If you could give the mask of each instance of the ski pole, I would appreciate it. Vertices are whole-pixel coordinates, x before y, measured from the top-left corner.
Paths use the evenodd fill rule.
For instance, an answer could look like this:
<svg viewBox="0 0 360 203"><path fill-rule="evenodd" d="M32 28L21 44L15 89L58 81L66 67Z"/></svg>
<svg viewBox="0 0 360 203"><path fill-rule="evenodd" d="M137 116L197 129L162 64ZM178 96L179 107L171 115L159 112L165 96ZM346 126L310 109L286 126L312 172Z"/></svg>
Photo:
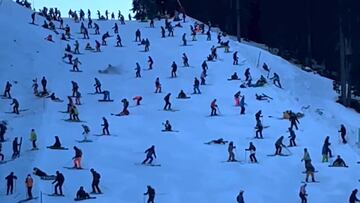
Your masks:
<svg viewBox="0 0 360 203"><path fill-rule="evenodd" d="M292 154L292 152L285 146L284 148L288 151L291 156Z"/></svg>
<svg viewBox="0 0 360 203"><path fill-rule="evenodd" d="M217 109L219 113L220 115L221 113L219 107L217 107Z"/></svg>

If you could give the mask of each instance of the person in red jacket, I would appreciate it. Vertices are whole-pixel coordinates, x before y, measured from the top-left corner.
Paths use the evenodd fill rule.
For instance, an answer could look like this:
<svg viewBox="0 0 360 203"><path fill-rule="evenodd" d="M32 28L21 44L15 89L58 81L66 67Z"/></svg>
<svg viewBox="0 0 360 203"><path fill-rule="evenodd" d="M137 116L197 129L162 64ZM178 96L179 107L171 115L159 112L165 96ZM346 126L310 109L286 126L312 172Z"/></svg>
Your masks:
<svg viewBox="0 0 360 203"><path fill-rule="evenodd" d="M27 193L28 199L32 199L33 198L32 194L33 180L30 174L28 174L26 180L25 179L25 184L27 189Z"/></svg>
<svg viewBox="0 0 360 203"><path fill-rule="evenodd" d="M132 99L135 101L136 101L136 105L140 105L140 100L141 102L142 98L141 96L136 96Z"/></svg>

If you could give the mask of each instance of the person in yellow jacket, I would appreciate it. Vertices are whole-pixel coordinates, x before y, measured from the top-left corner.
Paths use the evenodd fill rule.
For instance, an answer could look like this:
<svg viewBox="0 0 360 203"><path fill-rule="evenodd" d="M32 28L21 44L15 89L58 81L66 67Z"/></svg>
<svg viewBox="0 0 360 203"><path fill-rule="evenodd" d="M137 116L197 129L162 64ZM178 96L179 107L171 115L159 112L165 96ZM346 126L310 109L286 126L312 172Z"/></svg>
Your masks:
<svg viewBox="0 0 360 203"><path fill-rule="evenodd" d="M33 146L32 150L34 150L38 149L36 145L37 137L37 135L34 129L32 129L30 135L30 140L32 143L32 148Z"/></svg>
<svg viewBox="0 0 360 203"><path fill-rule="evenodd" d="M26 179L25 181L25 185L27 189L27 193L28 199L32 199L33 198L32 194L33 180L30 174L28 174Z"/></svg>

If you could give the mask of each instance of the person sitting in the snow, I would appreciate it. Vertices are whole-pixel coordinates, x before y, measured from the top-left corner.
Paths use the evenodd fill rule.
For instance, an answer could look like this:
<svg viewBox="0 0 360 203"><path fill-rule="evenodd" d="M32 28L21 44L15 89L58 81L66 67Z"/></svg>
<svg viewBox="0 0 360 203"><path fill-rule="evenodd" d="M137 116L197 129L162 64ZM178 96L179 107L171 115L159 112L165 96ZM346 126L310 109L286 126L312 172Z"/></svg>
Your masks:
<svg viewBox="0 0 360 203"><path fill-rule="evenodd" d="M256 87L260 87L265 85L267 82L264 76L262 74L259 80L258 79L255 85Z"/></svg>
<svg viewBox="0 0 360 203"><path fill-rule="evenodd" d="M236 72L234 72L233 76L232 74L230 80L238 80L239 78Z"/></svg>
<svg viewBox="0 0 360 203"><path fill-rule="evenodd" d="M227 141L226 141L222 138L220 138L216 140L211 140L210 142L204 143L207 144L225 144L229 142Z"/></svg>
<svg viewBox="0 0 360 203"><path fill-rule="evenodd" d="M260 95L256 94L255 97L256 95L256 100L260 100L261 101L266 100L267 101L272 100L272 98L263 93Z"/></svg>
<svg viewBox="0 0 360 203"><path fill-rule="evenodd" d="M180 93L179 93L177 98L182 99L188 98L184 91L182 90L181 89Z"/></svg>
<svg viewBox="0 0 360 203"><path fill-rule="evenodd" d="M49 35L44 39L48 41L54 42L52 36L53 35Z"/></svg>
<svg viewBox="0 0 360 203"><path fill-rule="evenodd" d="M331 166L334 167L348 167L345 162L340 156L339 154Z"/></svg>
<svg viewBox="0 0 360 203"><path fill-rule="evenodd" d="M169 121L170 120L166 120L164 124L163 122L163 124L165 128L163 131L172 131L172 127Z"/></svg>
<svg viewBox="0 0 360 203"><path fill-rule="evenodd" d="M52 101L61 102L63 101L59 98L55 96L55 93L52 93L51 95L46 98L50 98Z"/></svg>
<svg viewBox="0 0 360 203"><path fill-rule="evenodd" d="M87 43L85 49L86 50L91 50L91 51L95 49L91 47L90 43Z"/></svg>
<svg viewBox="0 0 360 203"><path fill-rule="evenodd" d="M85 192L84 188L81 186L79 190L77 192L76 196L76 200L83 200L88 199L90 198L89 194Z"/></svg>

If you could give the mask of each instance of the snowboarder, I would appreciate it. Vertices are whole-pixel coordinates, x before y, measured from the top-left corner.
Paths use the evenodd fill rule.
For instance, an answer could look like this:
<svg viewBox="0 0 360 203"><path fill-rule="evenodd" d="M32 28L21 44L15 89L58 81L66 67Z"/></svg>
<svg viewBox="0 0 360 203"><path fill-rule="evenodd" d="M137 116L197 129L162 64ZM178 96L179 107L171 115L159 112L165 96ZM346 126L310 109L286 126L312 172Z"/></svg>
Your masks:
<svg viewBox="0 0 360 203"><path fill-rule="evenodd" d="M235 104L233 105L237 106L240 106L240 100L241 92L239 91L235 93L234 96L234 100Z"/></svg>
<svg viewBox="0 0 360 203"><path fill-rule="evenodd" d="M341 127L339 131L338 131L340 134L342 139L342 143L345 144L347 143L345 136L346 136L346 129L344 125L342 124L341 123Z"/></svg>
<svg viewBox="0 0 360 203"><path fill-rule="evenodd" d="M0 160L1 162L4 161L4 154L1 153L2 151L2 143L0 142L0 155L1 159Z"/></svg>
<svg viewBox="0 0 360 203"><path fill-rule="evenodd" d="M20 114L19 113L19 103L15 98L11 101L13 102L9 105L13 105L13 112L12 113Z"/></svg>
<svg viewBox="0 0 360 203"><path fill-rule="evenodd" d="M360 202L360 201L356 196L356 195L358 191L357 189L354 189L351 194L349 198L349 203L353 203Z"/></svg>
<svg viewBox="0 0 360 203"><path fill-rule="evenodd" d="M177 98L180 99L184 99L189 98L191 97L187 97L187 96L183 90L182 89L179 93Z"/></svg>
<svg viewBox="0 0 360 203"><path fill-rule="evenodd" d="M101 89L101 84L99 80L97 80L99 79L95 77L94 80L95 78L95 84L94 85L95 89L95 93L101 93L102 92Z"/></svg>
<svg viewBox="0 0 360 203"><path fill-rule="evenodd" d="M54 189L55 190L54 195L57 195L63 196L62 187L65 180L64 176L63 175L63 174L58 171L56 171L56 177L54 181L53 180L52 184L56 183ZM59 187L59 194L58 194L58 190L57 190Z"/></svg>
<svg viewBox="0 0 360 203"><path fill-rule="evenodd" d="M201 94L199 87L200 83L198 79L195 77L194 80L194 86L193 84L194 90L193 94Z"/></svg>
<svg viewBox="0 0 360 203"><path fill-rule="evenodd" d="M52 145L47 147L47 148L54 149L59 149L63 148L61 145L61 144L60 140L58 136L55 136L55 143Z"/></svg>
<svg viewBox="0 0 360 203"><path fill-rule="evenodd" d="M115 34L118 34L118 26L116 22L112 28L113 29Z"/></svg>
<svg viewBox="0 0 360 203"><path fill-rule="evenodd" d="M245 81L249 81L250 78L251 80L250 68L247 68L244 73L245 79Z"/></svg>
<svg viewBox="0 0 360 203"><path fill-rule="evenodd" d="M345 162L340 156L341 155L337 155L337 157L331 166L334 167L348 167Z"/></svg>
<svg viewBox="0 0 360 203"><path fill-rule="evenodd" d="M136 73L136 78L141 78L141 73L140 75L141 68L139 64L140 63L136 63L136 69L135 67Z"/></svg>
<svg viewBox="0 0 360 203"><path fill-rule="evenodd" d="M268 71L267 76L267 78L269 78L270 70L267 64L265 63L263 63L263 68L267 73Z"/></svg>
<svg viewBox="0 0 360 203"><path fill-rule="evenodd" d="M296 139L296 135L293 129L292 128L288 128L289 134L291 134L287 137L291 139L288 141L290 141L289 146L290 147L296 146L295 139Z"/></svg>
<svg viewBox="0 0 360 203"><path fill-rule="evenodd" d="M157 77L155 83L155 89L156 87L155 93L161 93L161 84L159 80L159 77Z"/></svg>
<svg viewBox="0 0 360 203"><path fill-rule="evenodd" d="M81 95L80 91L77 91L75 94L75 104L77 105L81 105L81 103L80 98L81 100Z"/></svg>
<svg viewBox="0 0 360 203"><path fill-rule="evenodd" d="M100 35L100 33L99 29L100 29L98 24L96 23L94 23L95 35Z"/></svg>
<svg viewBox="0 0 360 203"><path fill-rule="evenodd" d="M161 123L164 125L165 129L162 131L172 131L172 127L168 119L167 121L166 119L165 123Z"/></svg>
<svg viewBox="0 0 360 203"><path fill-rule="evenodd" d="M72 71L77 72L79 72L80 71L78 67L80 63L81 65L82 63L78 60L80 59L76 58L73 60L73 67Z"/></svg>
<svg viewBox="0 0 360 203"><path fill-rule="evenodd" d="M241 190L238 195L236 199L237 201L237 203L245 203L243 195L244 191L242 190Z"/></svg>
<svg viewBox="0 0 360 203"><path fill-rule="evenodd" d="M72 81L71 80L72 88L72 97L75 97L76 95L77 90L78 92L79 87L77 83L78 82Z"/></svg>
<svg viewBox="0 0 360 203"><path fill-rule="evenodd" d="M227 80L239 80L239 78L236 72L235 72L231 75L230 79Z"/></svg>
<svg viewBox="0 0 360 203"><path fill-rule="evenodd" d="M308 194L306 192L306 188L307 184L306 183L304 184L300 187L299 196L301 199L301 203L307 203L307 198Z"/></svg>
<svg viewBox="0 0 360 203"><path fill-rule="evenodd" d="M111 101L110 96L110 92L108 90L104 90L101 92L104 96L103 97L103 101Z"/></svg>
<svg viewBox="0 0 360 203"><path fill-rule="evenodd" d="M169 100L170 100L171 93L169 93L164 97L165 105L163 109L166 110L171 110L171 104Z"/></svg>
<svg viewBox="0 0 360 203"><path fill-rule="evenodd" d="M200 84L201 85L206 85L206 69L204 72L203 70L200 76L200 81L201 79Z"/></svg>
<svg viewBox="0 0 360 203"><path fill-rule="evenodd" d="M28 174L25 180L25 185L27 189L27 195L28 199L32 199L33 198L32 191L33 184L33 180L30 174Z"/></svg>
<svg viewBox="0 0 360 203"><path fill-rule="evenodd" d="M235 153L233 152L236 147L236 145L235 147L232 141L231 141L228 146L228 150L229 156L227 161L229 162L233 162L236 161L235 157Z"/></svg>
<svg viewBox="0 0 360 203"><path fill-rule="evenodd" d="M155 146L153 145L145 151L146 155L146 159L141 163L143 164L147 164L151 165L153 160L155 158L156 158L155 150ZM148 163L146 162L149 161ZM154 158L153 157L154 155Z"/></svg>
<svg viewBox="0 0 360 203"><path fill-rule="evenodd" d="M106 39L111 36L110 35L107 31L106 33L102 35L102 46L106 46L107 44Z"/></svg>
<svg viewBox="0 0 360 203"><path fill-rule="evenodd" d="M272 80L273 80L273 84L278 87L281 88L282 88L281 84L280 83L280 79L278 74L274 72L273 75L273 77L269 79Z"/></svg>
<svg viewBox="0 0 360 203"><path fill-rule="evenodd" d="M183 58L182 56L183 62L183 66L185 67L189 67L188 58L186 54L184 52L183 54Z"/></svg>
<svg viewBox="0 0 360 203"><path fill-rule="evenodd" d="M218 115L217 112L218 105L216 103L217 100L215 98L211 103L210 108L211 106L211 112L210 116L217 116Z"/></svg>
<svg viewBox="0 0 360 203"><path fill-rule="evenodd" d="M99 173L97 172L92 168L90 170L91 172L93 177L92 182L92 192L90 193L95 193L100 194L102 193L99 187L100 179L101 177Z"/></svg>
<svg viewBox="0 0 360 203"><path fill-rule="evenodd" d="M75 200L77 201L82 200L90 199L90 195L87 193L85 191L83 187L84 186L81 186L78 191L77 191Z"/></svg>
<svg viewBox="0 0 360 203"><path fill-rule="evenodd" d="M79 49L79 44L78 40L75 40L74 49L74 54L80 54Z"/></svg>
<svg viewBox="0 0 360 203"><path fill-rule="evenodd" d="M136 101L136 105L140 105L140 100L141 102L142 98L141 96L136 96L132 99L135 101Z"/></svg>
<svg viewBox="0 0 360 203"><path fill-rule="evenodd" d="M316 182L314 176L315 169L310 160L309 163L308 161L306 165L305 163L306 173L306 175L305 182L309 182L308 181L309 176L311 176L312 182Z"/></svg>
<svg viewBox="0 0 360 203"><path fill-rule="evenodd" d="M7 182L6 187L7 185L7 191L6 195L9 195L9 192L12 196L13 192L14 184L14 180L17 180L17 176L14 175L14 172L12 172L7 176L5 177L7 178L5 178Z"/></svg>
<svg viewBox="0 0 360 203"><path fill-rule="evenodd" d="M12 98L10 93L12 85L8 80L5 86L4 94L3 95L4 97L8 97L10 100Z"/></svg>
<svg viewBox="0 0 360 203"><path fill-rule="evenodd" d="M183 46L187 46L186 34L185 32L182 36Z"/></svg>
<svg viewBox="0 0 360 203"><path fill-rule="evenodd" d="M240 109L241 107L240 113L241 115L245 114L245 96L244 94L241 98L240 103Z"/></svg>
<svg viewBox="0 0 360 203"><path fill-rule="evenodd" d="M82 124L83 132L82 133L84 136L84 140L87 140L87 137L90 131L90 128L86 125Z"/></svg>
<svg viewBox="0 0 360 203"><path fill-rule="evenodd" d="M238 52L236 50L233 55L233 65L238 65L238 58L240 57L237 56Z"/></svg>
<svg viewBox="0 0 360 203"><path fill-rule="evenodd" d="M32 129L30 135L30 140L32 143L32 149L34 150L38 149L36 145L37 137L37 135L34 129Z"/></svg>
<svg viewBox="0 0 360 203"><path fill-rule="evenodd" d="M147 61L149 66L148 70L152 70L153 66L152 68L154 61L153 63L153 59L149 56L148 57L148 61Z"/></svg>
<svg viewBox="0 0 360 203"><path fill-rule="evenodd" d="M100 126L103 126L102 135L110 135L109 131L108 127L109 129L109 125L107 120L104 116L102 119L103 119L103 124Z"/></svg>
<svg viewBox="0 0 360 203"><path fill-rule="evenodd" d="M12 143L13 154L12 155L12 159L18 158L20 156L20 152L19 150L21 149L19 149L21 145L21 143L18 143L18 139L19 138L15 137Z"/></svg>
<svg viewBox="0 0 360 203"><path fill-rule="evenodd" d="M118 115L123 116L129 115L129 113L128 108L129 104L128 100L124 98L124 99L121 100L121 101L123 104L123 109L121 113Z"/></svg>
<svg viewBox="0 0 360 203"><path fill-rule="evenodd" d="M67 58L68 59L68 63L71 64L73 64L73 59L72 61L73 55L71 54L65 53L63 57L61 58L63 59Z"/></svg>
<svg viewBox="0 0 360 203"><path fill-rule="evenodd" d="M49 177L49 175L38 168L36 167L33 168L33 173L35 176L39 176L41 178Z"/></svg>
<svg viewBox="0 0 360 203"><path fill-rule="evenodd" d="M0 123L0 142L5 142L5 140L4 136L6 132L7 128L7 123L3 121L1 122Z"/></svg>
<svg viewBox="0 0 360 203"><path fill-rule="evenodd" d="M171 71L171 78L176 77L178 76L176 74L177 70L177 66L175 62L173 61L172 65L171 66L172 70Z"/></svg>
<svg viewBox="0 0 360 203"><path fill-rule="evenodd" d="M76 106L74 105L72 105L70 109L69 116L69 120L72 121L80 121L79 117L78 116L79 114Z"/></svg>
<svg viewBox="0 0 360 203"><path fill-rule="evenodd" d="M119 34L117 34L116 39L117 43L116 41L116 46L119 47L123 47L122 42L122 40Z"/></svg>
<svg viewBox="0 0 360 203"><path fill-rule="evenodd" d="M274 98L272 98L267 95L263 93L261 95L255 94L256 98L256 100L262 101L265 100L269 102L269 101L273 99Z"/></svg>
<svg viewBox="0 0 360 203"><path fill-rule="evenodd" d="M211 33L209 29L206 33L207 37L206 41L207 39L207 41L211 41Z"/></svg>
<svg viewBox="0 0 360 203"><path fill-rule="evenodd" d="M34 95L38 95L39 91L38 93L38 85L36 77L33 81L33 86L32 84L33 92Z"/></svg>
<svg viewBox="0 0 360 203"><path fill-rule="evenodd" d="M139 41L140 43L141 41L141 33L139 29L137 29L135 33L135 42Z"/></svg>
<svg viewBox="0 0 360 203"><path fill-rule="evenodd" d="M144 46L145 44L144 51L147 52L149 51L150 42L148 38L146 38L145 42Z"/></svg>
<svg viewBox="0 0 360 203"><path fill-rule="evenodd" d="M96 52L101 52L101 48L100 50L101 45L99 41L95 40L96 46L95 44L95 48Z"/></svg>
<svg viewBox="0 0 360 203"><path fill-rule="evenodd" d="M149 184L147 187L147 192L143 194L145 195L148 195L148 198L147 203L154 203L155 193L154 187L153 189Z"/></svg>
<svg viewBox="0 0 360 203"><path fill-rule="evenodd" d="M284 136L282 136L275 142L275 146L276 150L275 155L283 155L282 152L282 147L286 147L282 142L284 138Z"/></svg>
<svg viewBox="0 0 360 203"><path fill-rule="evenodd" d="M35 24L35 20L36 12L33 12L31 15L32 22L31 23L31 24Z"/></svg>
<svg viewBox="0 0 360 203"><path fill-rule="evenodd" d="M302 159L300 160L305 162L305 166L306 168L306 164L310 162L311 162L311 158L309 153L307 149L308 148L304 148L304 154Z"/></svg>
<svg viewBox="0 0 360 203"><path fill-rule="evenodd" d="M75 152L75 156L72 158L74 161L74 166L73 168L79 169L83 168L81 167L82 151L80 149L75 146L73 148Z"/></svg>
<svg viewBox="0 0 360 203"><path fill-rule="evenodd" d="M245 149L245 150L250 152L250 156L249 156L251 163L257 163L257 160L255 156L256 151L256 147L254 146L252 142L249 143L249 148Z"/></svg>
<svg viewBox="0 0 360 203"><path fill-rule="evenodd" d="M289 120L290 122L290 128L292 129L294 125L295 127L295 129L298 130L298 126L296 125L300 123L298 119L296 114L292 112L290 112Z"/></svg>
<svg viewBox="0 0 360 203"><path fill-rule="evenodd" d="M263 139L263 135L262 134L263 128L264 128L260 119L257 119L255 128L256 130L256 134L255 138L262 139Z"/></svg>
<svg viewBox="0 0 360 203"><path fill-rule="evenodd" d="M324 141L324 143L322 149L322 156L323 154L322 162L328 162L328 159L330 155L330 159L332 157L332 153L330 147L331 143L329 141L330 137L328 136L327 136Z"/></svg>
<svg viewBox="0 0 360 203"><path fill-rule="evenodd" d="M168 28L168 35L170 38L170 36L174 37L174 27L170 24L172 23L169 24L167 30Z"/></svg>
<svg viewBox="0 0 360 203"><path fill-rule="evenodd" d="M165 38L165 32L166 32L164 27L162 25L161 28L161 38Z"/></svg>

